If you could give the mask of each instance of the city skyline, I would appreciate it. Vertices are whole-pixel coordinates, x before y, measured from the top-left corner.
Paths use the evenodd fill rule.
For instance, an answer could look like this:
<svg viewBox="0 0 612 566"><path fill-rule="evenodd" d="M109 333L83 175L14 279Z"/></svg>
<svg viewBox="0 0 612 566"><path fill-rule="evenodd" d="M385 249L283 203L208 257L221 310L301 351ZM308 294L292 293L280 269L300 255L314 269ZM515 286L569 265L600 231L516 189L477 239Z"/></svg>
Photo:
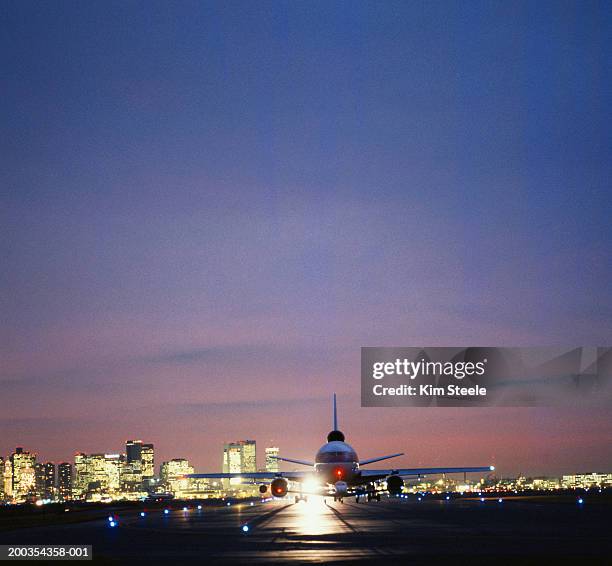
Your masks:
<svg viewBox="0 0 612 566"><path fill-rule="evenodd" d="M509 473L558 473L612 468L610 405L555 408L360 408L360 347L369 346L607 346L612 342L612 159L612 116L607 38L612 34L612 3L440 3L317 2L262 5L245 3L149 3L8 3L3 9L0 163L0 311L0 455L20 444L56 461L72 459L74 451L111 453L126 438L151 438L163 459L184 455L198 471L221 470L218 447L232 439L253 438L279 446L281 455L309 459L329 431L329 395L336 390L341 408L340 426L361 457L404 451L397 465L428 466L488 462Z"/></svg>

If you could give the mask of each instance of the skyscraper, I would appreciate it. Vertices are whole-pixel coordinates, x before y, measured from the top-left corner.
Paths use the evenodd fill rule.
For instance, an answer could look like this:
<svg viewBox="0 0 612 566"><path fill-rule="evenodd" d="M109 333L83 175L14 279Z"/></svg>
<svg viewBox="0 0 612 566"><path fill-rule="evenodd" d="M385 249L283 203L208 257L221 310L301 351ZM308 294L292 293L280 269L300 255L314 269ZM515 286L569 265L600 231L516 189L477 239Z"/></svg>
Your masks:
<svg viewBox="0 0 612 566"><path fill-rule="evenodd" d="M36 475L36 489L37 495L45 499L51 499L55 497L56 489L56 475L55 464L51 462L45 463L38 463L35 465Z"/></svg>
<svg viewBox="0 0 612 566"><path fill-rule="evenodd" d="M256 442L253 440L242 440L235 442L225 444L223 454L223 473L235 473L256 472ZM226 487L229 485L236 485L240 483L240 478L232 478L228 483L227 479L224 483Z"/></svg>
<svg viewBox="0 0 612 566"><path fill-rule="evenodd" d="M279 447L267 447L265 450L265 471L275 473L280 471L279 466L279 460L275 458L279 455Z"/></svg>
<svg viewBox="0 0 612 566"><path fill-rule="evenodd" d="M28 495L34 493L36 489L36 474L35 470L36 460L36 454L24 451L22 447L17 447L15 451L10 457L12 479L11 486L12 498L18 501L24 501Z"/></svg>
<svg viewBox="0 0 612 566"><path fill-rule="evenodd" d="M67 500L72 498L72 465L67 462L63 462L58 465L58 491L59 497L63 500Z"/></svg>
<svg viewBox="0 0 612 566"><path fill-rule="evenodd" d="M192 480L183 476L194 473L194 469L186 459L179 458L164 462L160 465L160 479L168 491L174 494L178 499L188 495L192 485Z"/></svg>
<svg viewBox="0 0 612 566"><path fill-rule="evenodd" d="M154 462L154 445L150 443L143 443L142 440L126 440L126 447L127 465L126 470L127 474L133 478L140 476L140 484L139 489L146 489L152 485L155 473Z"/></svg>
<svg viewBox="0 0 612 566"><path fill-rule="evenodd" d="M155 474L154 459L154 445L150 443L142 444L141 455L142 480L145 488L151 484Z"/></svg>
<svg viewBox="0 0 612 566"><path fill-rule="evenodd" d="M10 458L4 462L2 472L3 475L4 497L8 500L12 498L12 463Z"/></svg>
<svg viewBox="0 0 612 566"><path fill-rule="evenodd" d="M76 496L85 496L88 492L105 493L111 493L119 491L121 483L121 470L124 460L122 456L118 454L92 454L88 455L81 453L75 454L75 479L74 484Z"/></svg>
<svg viewBox="0 0 612 566"><path fill-rule="evenodd" d="M126 454L128 463L140 462L142 459L142 449L143 445L142 440L126 440Z"/></svg>

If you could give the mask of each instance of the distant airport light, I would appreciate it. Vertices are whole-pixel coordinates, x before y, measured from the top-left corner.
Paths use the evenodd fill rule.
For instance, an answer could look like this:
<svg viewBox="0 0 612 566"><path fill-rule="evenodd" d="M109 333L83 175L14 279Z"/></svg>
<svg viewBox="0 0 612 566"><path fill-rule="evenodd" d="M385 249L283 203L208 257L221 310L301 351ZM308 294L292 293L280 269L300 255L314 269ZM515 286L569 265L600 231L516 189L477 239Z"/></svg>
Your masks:
<svg viewBox="0 0 612 566"><path fill-rule="evenodd" d="M188 509L189 508L185 507L183 509L184 512L188 511Z"/></svg>
<svg viewBox="0 0 612 566"><path fill-rule="evenodd" d="M226 505L228 506L231 506L231 503L229 502L228 501Z"/></svg>
<svg viewBox="0 0 612 566"><path fill-rule="evenodd" d="M421 501L423 499L420 497L418 497L418 501Z"/></svg>
<svg viewBox="0 0 612 566"><path fill-rule="evenodd" d="M501 499L500 497L498 500L499 503L502 503L503 501L502 497Z"/></svg>
<svg viewBox="0 0 612 566"><path fill-rule="evenodd" d="M246 533L247 531L248 533L249 529L248 525L243 525L242 527L242 531Z"/></svg>
<svg viewBox="0 0 612 566"><path fill-rule="evenodd" d="M579 504L583 504L583 502L584 502L582 498L579 498L578 501Z"/></svg>
<svg viewBox="0 0 612 566"><path fill-rule="evenodd" d="M481 502L484 502L485 500L484 496L483 498L482 496L480 499Z"/></svg>
<svg viewBox="0 0 612 566"><path fill-rule="evenodd" d="M250 502L250 506L253 506L255 504L252 502Z"/></svg>
<svg viewBox="0 0 612 566"><path fill-rule="evenodd" d="M446 500L449 500L450 498L450 496L446 496Z"/></svg>
<svg viewBox="0 0 612 566"><path fill-rule="evenodd" d="M490 468L491 471L494 471L495 470L495 466L491 465Z"/></svg>
<svg viewBox="0 0 612 566"><path fill-rule="evenodd" d="M114 519L113 516L109 516L108 519L109 523L110 521L114 521L112 520Z"/></svg>
<svg viewBox="0 0 612 566"><path fill-rule="evenodd" d="M165 515L169 514L169 510L167 509L165 509L164 512L164 514L167 514Z"/></svg>
<svg viewBox="0 0 612 566"><path fill-rule="evenodd" d="M110 527L114 527L116 526L116 522L114 521L110 521L109 524Z"/></svg>
<svg viewBox="0 0 612 566"><path fill-rule="evenodd" d="M203 509L202 508L202 505L198 505L197 508L199 510Z"/></svg>
<svg viewBox="0 0 612 566"><path fill-rule="evenodd" d="M141 517L145 517L146 515L146 513L145 512L141 512L140 515Z"/></svg>

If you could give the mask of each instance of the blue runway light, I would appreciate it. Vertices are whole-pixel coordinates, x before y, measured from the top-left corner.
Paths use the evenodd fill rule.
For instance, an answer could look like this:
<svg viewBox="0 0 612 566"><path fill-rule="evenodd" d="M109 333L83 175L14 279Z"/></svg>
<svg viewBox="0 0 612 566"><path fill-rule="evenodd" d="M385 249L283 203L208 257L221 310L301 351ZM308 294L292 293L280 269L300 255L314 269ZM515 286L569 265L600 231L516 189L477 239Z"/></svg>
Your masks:
<svg viewBox="0 0 612 566"><path fill-rule="evenodd" d="M167 514L165 515L169 514L169 510L167 509L165 509L164 512L164 514Z"/></svg>
<svg viewBox="0 0 612 566"><path fill-rule="evenodd" d="M450 498L450 496L446 496L446 500L449 500Z"/></svg>
<svg viewBox="0 0 612 566"><path fill-rule="evenodd" d="M116 525L115 521L110 521L109 524L110 527L115 527Z"/></svg>
<svg viewBox="0 0 612 566"><path fill-rule="evenodd" d="M582 504L583 503L583 499L581 498L579 498L578 501L579 504Z"/></svg>
<svg viewBox="0 0 612 566"><path fill-rule="evenodd" d="M203 509L202 508L202 505L198 505L197 508L199 510Z"/></svg>
<svg viewBox="0 0 612 566"><path fill-rule="evenodd" d="M226 505L229 506L232 504L229 502L228 501Z"/></svg>
<svg viewBox="0 0 612 566"><path fill-rule="evenodd" d="M145 517L146 515L146 513L145 512L141 512L140 515L141 517Z"/></svg>
<svg viewBox="0 0 612 566"><path fill-rule="evenodd" d="M499 503L502 503L503 501L502 497L501 499L500 497L498 500Z"/></svg>
<svg viewBox="0 0 612 566"><path fill-rule="evenodd" d="M483 498L482 496L480 499L481 502L484 502L485 500L484 496Z"/></svg>
<svg viewBox="0 0 612 566"><path fill-rule="evenodd" d="M242 527L242 531L246 533L247 531L248 533L249 529L248 525L243 525Z"/></svg>
<svg viewBox="0 0 612 566"><path fill-rule="evenodd" d="M418 501L421 501L423 499L420 497L418 497Z"/></svg>
<svg viewBox="0 0 612 566"><path fill-rule="evenodd" d="M184 506L183 511L188 511L188 509L189 508L185 507Z"/></svg>
<svg viewBox="0 0 612 566"><path fill-rule="evenodd" d="M253 506L255 504L252 502L250 502L250 506Z"/></svg>
<svg viewBox="0 0 612 566"><path fill-rule="evenodd" d="M110 521L114 521L112 520L114 519L113 516L109 516L108 519L109 523Z"/></svg>

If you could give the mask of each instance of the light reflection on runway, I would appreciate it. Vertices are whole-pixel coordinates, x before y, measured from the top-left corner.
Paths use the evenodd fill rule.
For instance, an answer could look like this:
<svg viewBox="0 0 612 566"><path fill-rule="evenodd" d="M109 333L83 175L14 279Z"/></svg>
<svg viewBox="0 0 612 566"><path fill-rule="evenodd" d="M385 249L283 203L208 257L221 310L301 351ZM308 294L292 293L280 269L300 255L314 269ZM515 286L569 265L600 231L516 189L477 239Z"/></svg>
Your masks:
<svg viewBox="0 0 612 566"><path fill-rule="evenodd" d="M312 496L306 501L302 501L291 508L291 512L287 512L287 530L291 531L298 535L305 535L309 536L316 535L341 533L346 531L347 527L340 522L332 511L324 502L323 497Z"/></svg>

